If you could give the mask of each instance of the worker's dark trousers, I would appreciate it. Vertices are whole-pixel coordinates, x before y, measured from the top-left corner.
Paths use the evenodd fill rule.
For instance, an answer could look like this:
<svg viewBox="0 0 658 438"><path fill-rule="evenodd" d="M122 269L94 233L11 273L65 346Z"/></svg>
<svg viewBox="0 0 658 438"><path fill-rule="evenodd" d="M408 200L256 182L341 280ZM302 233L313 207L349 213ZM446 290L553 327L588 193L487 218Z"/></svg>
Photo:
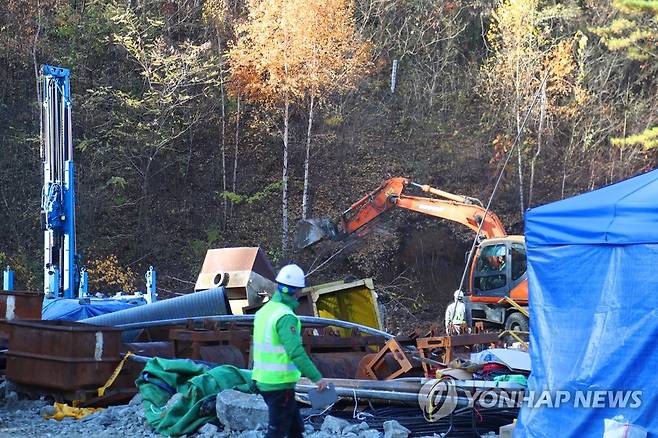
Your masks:
<svg viewBox="0 0 658 438"><path fill-rule="evenodd" d="M269 409L269 423L266 438L282 438L286 437L293 438L303 438L304 426L295 398L294 389L285 389L287 390L265 391L260 392L264 399Z"/></svg>

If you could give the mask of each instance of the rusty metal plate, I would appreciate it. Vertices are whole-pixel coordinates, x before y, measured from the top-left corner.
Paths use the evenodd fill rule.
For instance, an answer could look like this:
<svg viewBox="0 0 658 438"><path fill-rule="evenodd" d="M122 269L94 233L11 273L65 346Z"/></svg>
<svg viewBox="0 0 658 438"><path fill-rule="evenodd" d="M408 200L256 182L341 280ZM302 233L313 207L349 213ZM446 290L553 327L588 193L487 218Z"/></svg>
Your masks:
<svg viewBox="0 0 658 438"><path fill-rule="evenodd" d="M10 321L17 319L39 320L41 318L43 295L35 293L11 291L0 291L0 318Z"/></svg>
<svg viewBox="0 0 658 438"><path fill-rule="evenodd" d="M40 320L41 318L43 295L35 293L11 291L0 291L0 337L7 339L9 338L11 329L7 321L15 320Z"/></svg>
<svg viewBox="0 0 658 438"><path fill-rule="evenodd" d="M359 375L362 375L369 379L376 380L389 380L406 375L417 374L418 368L420 364L417 360L408 356L400 344L394 339L390 339L380 351L374 355L369 362L360 364Z"/></svg>
<svg viewBox="0 0 658 438"><path fill-rule="evenodd" d="M12 329L7 354L7 379L14 382L35 387L51 388L66 391L72 391L88 388L96 388L104 384L111 374L120 360L121 340L121 329L96 326L66 321L14 321L9 323Z"/></svg>
<svg viewBox="0 0 658 438"><path fill-rule="evenodd" d="M360 363L366 354L362 352L334 352L330 353L314 353L310 355L313 362L324 377L337 378L346 378L351 379L356 376Z"/></svg>

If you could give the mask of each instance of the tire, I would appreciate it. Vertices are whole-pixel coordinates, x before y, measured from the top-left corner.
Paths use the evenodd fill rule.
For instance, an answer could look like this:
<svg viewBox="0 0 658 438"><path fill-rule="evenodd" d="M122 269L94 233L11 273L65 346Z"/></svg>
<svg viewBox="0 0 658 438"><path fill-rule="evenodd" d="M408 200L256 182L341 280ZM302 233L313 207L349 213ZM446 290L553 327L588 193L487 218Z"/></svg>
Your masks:
<svg viewBox="0 0 658 438"><path fill-rule="evenodd" d="M505 323L505 330L516 331L529 332L529 323L528 318L519 312L513 312L506 318ZM523 339L527 339L528 335L524 334L518 335ZM507 340L514 340L512 336L507 336Z"/></svg>

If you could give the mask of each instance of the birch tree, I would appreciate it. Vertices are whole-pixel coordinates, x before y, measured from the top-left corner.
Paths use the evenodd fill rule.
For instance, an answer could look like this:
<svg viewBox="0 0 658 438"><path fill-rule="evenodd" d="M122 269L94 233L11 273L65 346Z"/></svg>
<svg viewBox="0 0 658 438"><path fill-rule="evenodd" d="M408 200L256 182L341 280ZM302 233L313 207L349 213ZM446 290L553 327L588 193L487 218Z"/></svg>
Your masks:
<svg viewBox="0 0 658 438"><path fill-rule="evenodd" d="M369 45L362 41L356 33L352 3L345 0L307 0L305 6L300 10L305 14L299 18L303 21L294 28L299 31L295 38L295 43L301 46L300 50L305 61L301 79L305 94L309 101L308 112L302 205L302 218L306 219L309 210L310 176L309 170L313 120L315 107L319 99L325 98L333 93L342 93L354 87L357 80L366 73L370 63Z"/></svg>
<svg viewBox="0 0 658 438"><path fill-rule="evenodd" d="M513 116L506 120L513 128L515 136L520 136L523 117L540 81L541 54L539 50L538 29L534 26L537 19L537 0L504 0L499 2L493 14L493 20L486 38L494 54L483 68L485 93L494 101L506 102L508 98L500 99L504 96L511 96L511 108L503 108L503 112L508 112ZM517 156L519 191L519 208L522 216L525 209L521 141L517 149Z"/></svg>
<svg viewBox="0 0 658 438"><path fill-rule="evenodd" d="M248 17L245 23L237 27L238 40L229 51L229 67L233 91L246 99L263 104L276 106L282 113L283 127L281 133L283 148L282 179L282 217L281 236L282 254L286 253L288 246L289 229L288 220L288 195L289 167L288 162L290 109L292 104L299 101L304 95L304 85L301 80L304 73L304 60L300 45L296 44L295 37L298 32L293 27L302 23L304 2L288 0L251 0L248 4L249 10Z"/></svg>

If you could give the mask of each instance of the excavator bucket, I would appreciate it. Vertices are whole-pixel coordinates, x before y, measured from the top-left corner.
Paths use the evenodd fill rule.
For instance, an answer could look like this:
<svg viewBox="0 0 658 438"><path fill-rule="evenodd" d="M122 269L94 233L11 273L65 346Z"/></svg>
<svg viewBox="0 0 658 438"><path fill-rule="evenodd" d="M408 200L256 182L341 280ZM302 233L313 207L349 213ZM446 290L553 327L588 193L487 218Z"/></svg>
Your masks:
<svg viewBox="0 0 658 438"><path fill-rule="evenodd" d="M297 248L302 249L310 246L324 239L337 240L339 237L339 232L335 224L328 218L322 218L320 219L307 219L299 221L297 225L297 232L295 242Z"/></svg>

